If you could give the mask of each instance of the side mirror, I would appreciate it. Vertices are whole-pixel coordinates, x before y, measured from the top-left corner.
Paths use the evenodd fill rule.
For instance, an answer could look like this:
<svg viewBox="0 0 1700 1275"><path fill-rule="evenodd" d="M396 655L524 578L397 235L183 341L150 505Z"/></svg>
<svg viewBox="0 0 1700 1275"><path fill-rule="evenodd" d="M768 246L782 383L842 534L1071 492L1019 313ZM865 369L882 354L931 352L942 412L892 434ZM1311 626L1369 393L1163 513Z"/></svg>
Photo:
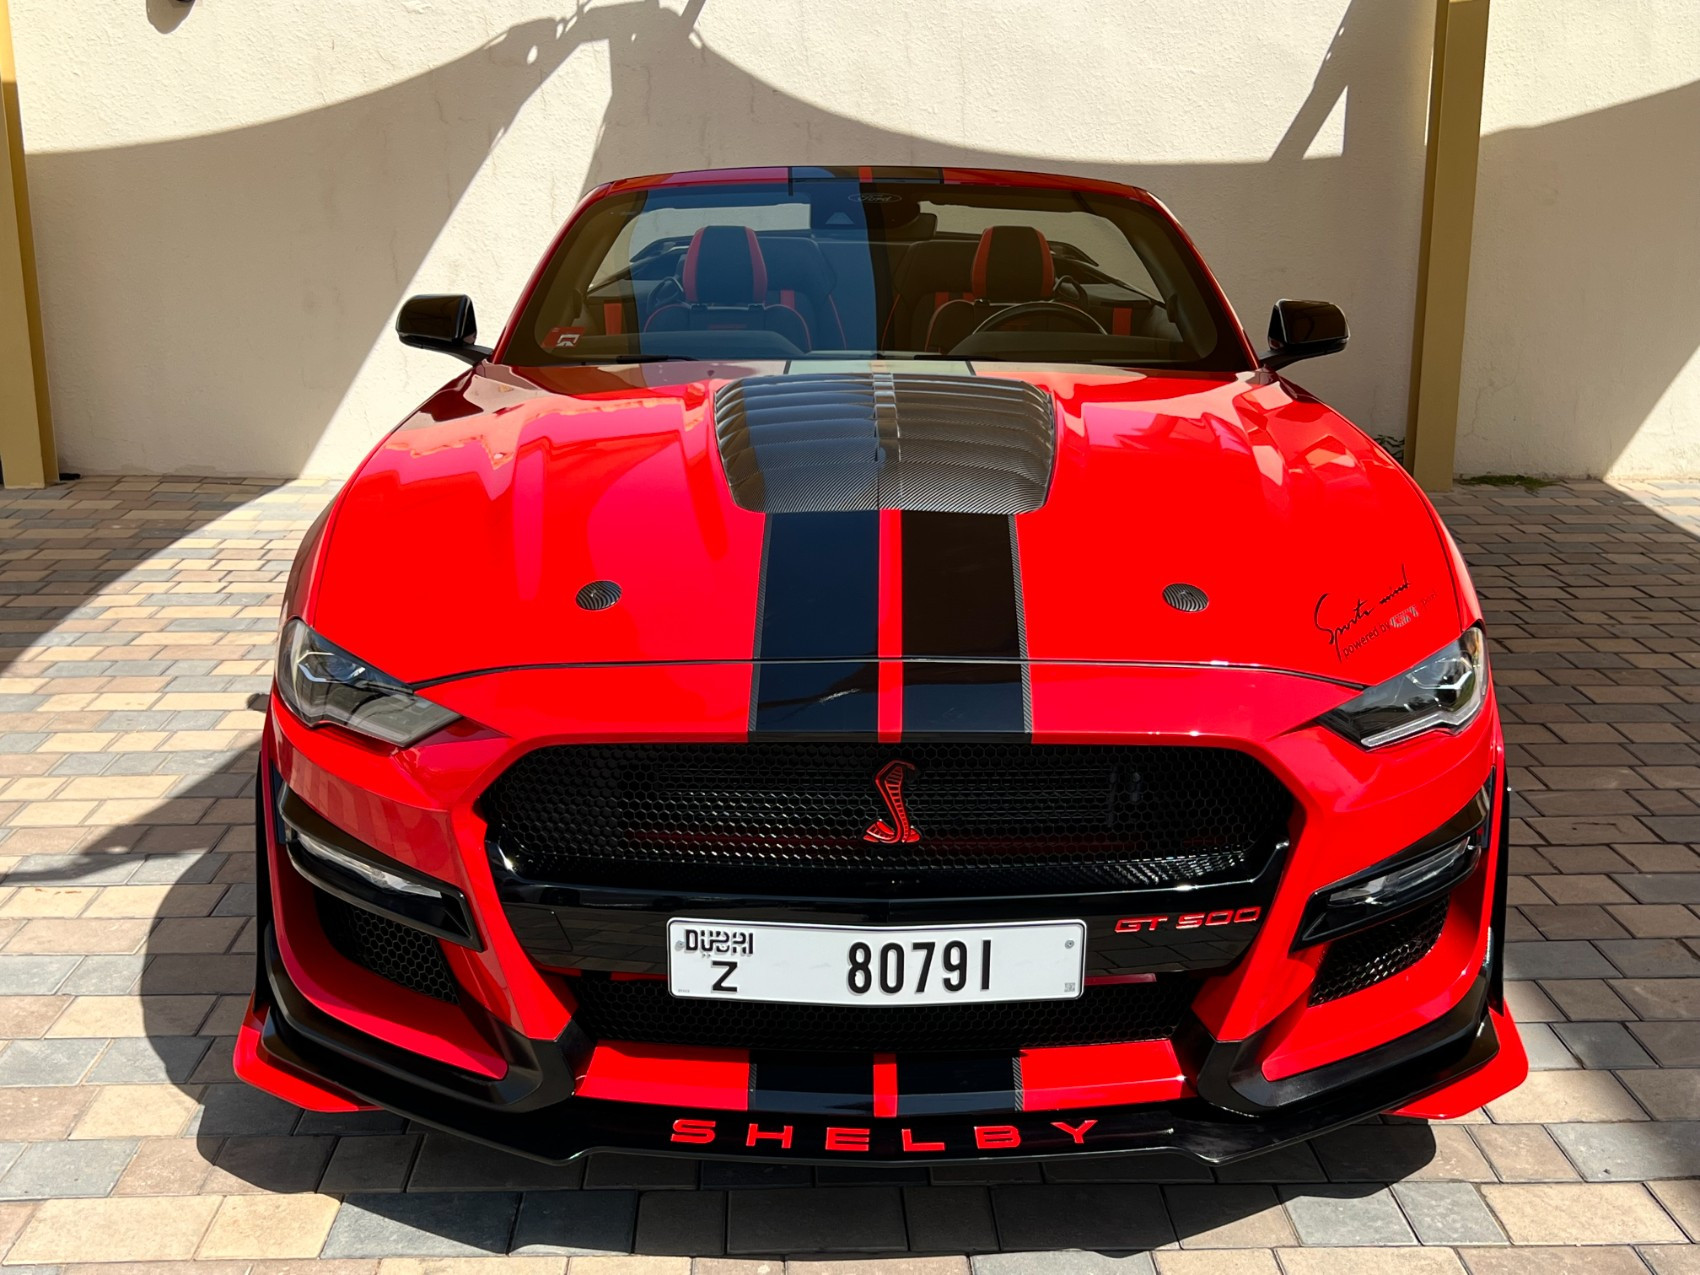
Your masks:
<svg viewBox="0 0 1700 1275"><path fill-rule="evenodd" d="M402 343L411 347L446 353L474 365L490 356L491 348L476 345L477 326L473 303L467 295L417 295L404 302L397 316L396 331Z"/></svg>
<svg viewBox="0 0 1700 1275"><path fill-rule="evenodd" d="M1339 352L1346 347L1349 337L1347 321L1339 307L1324 301L1283 299L1276 302L1272 310L1268 334L1270 349L1259 360L1266 369L1275 370L1297 361Z"/></svg>

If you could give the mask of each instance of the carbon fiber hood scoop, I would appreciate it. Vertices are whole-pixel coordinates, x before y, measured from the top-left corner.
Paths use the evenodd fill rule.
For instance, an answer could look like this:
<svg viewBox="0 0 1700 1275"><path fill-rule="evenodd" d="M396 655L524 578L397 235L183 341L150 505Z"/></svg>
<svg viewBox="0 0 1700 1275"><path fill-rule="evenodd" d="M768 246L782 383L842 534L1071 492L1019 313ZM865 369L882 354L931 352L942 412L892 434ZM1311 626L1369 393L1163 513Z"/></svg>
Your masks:
<svg viewBox="0 0 1700 1275"><path fill-rule="evenodd" d="M769 514L890 509L1008 515L1032 511L1044 503L1051 480L1056 443L1056 412L1050 393L1026 382L1002 379L898 373L828 373L744 378L724 385L716 395L714 417L719 450L735 503L747 510Z"/></svg>

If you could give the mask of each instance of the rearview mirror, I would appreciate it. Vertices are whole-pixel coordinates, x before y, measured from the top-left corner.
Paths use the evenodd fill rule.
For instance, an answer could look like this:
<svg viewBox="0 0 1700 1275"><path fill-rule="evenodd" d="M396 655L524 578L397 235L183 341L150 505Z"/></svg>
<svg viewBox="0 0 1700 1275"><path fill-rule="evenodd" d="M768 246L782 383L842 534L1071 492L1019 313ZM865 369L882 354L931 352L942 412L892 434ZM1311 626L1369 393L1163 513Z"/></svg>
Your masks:
<svg viewBox="0 0 1700 1275"><path fill-rule="evenodd" d="M1326 301L1283 299L1276 302L1272 310L1268 334L1270 349L1259 360L1265 368L1273 370L1301 360L1339 352L1346 347L1349 337L1347 321L1339 307Z"/></svg>
<svg viewBox="0 0 1700 1275"><path fill-rule="evenodd" d="M404 302L397 316L396 331L402 343L411 347L441 352L474 364L488 357L492 352L490 348L476 345L477 326L474 307L470 298L462 294L417 295Z"/></svg>

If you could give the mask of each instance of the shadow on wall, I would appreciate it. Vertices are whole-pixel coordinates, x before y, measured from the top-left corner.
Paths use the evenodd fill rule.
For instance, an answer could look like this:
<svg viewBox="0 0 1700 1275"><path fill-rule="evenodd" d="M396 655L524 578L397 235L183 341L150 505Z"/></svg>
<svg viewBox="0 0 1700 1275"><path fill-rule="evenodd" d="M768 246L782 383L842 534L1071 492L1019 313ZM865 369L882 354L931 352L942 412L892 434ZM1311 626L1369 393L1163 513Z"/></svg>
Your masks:
<svg viewBox="0 0 1700 1275"><path fill-rule="evenodd" d="M1700 403L1676 406L1671 420L1652 419L1660 401L1700 345L1700 100L1700 82L1543 126L1499 132L1482 140L1464 383L1477 391L1461 405L1460 456L1464 472L1607 474L1624 457L1629 474L1639 469L1627 452L1643 427L1675 434L1665 448L1690 473L1700 473ZM1582 460L1555 471L1554 455Z"/></svg>
<svg viewBox="0 0 1700 1275"><path fill-rule="evenodd" d="M193 0L147 0L147 13L150 24L161 33L169 33L177 29L189 14L193 6Z"/></svg>
<svg viewBox="0 0 1700 1275"><path fill-rule="evenodd" d="M465 57L367 96L239 130L121 148L30 155L29 170L46 271L54 255L110 263L97 296L50 291L44 299L50 349L150 349L145 382L97 372L66 386L62 352L54 402L82 419L91 433L118 438L142 468L188 467L195 473L298 474L467 188L522 106L574 47L560 21L549 19L517 26ZM144 432L177 439L155 463L134 440ZM75 243L58 242L53 226L78 227ZM155 0L150 13L186 8L173 0ZM100 456L83 454L75 463L94 469Z"/></svg>
<svg viewBox="0 0 1700 1275"><path fill-rule="evenodd" d="M306 463L419 270L480 168L530 97L576 51L597 45L609 62L609 90L584 187L620 176L708 166L805 162L948 163L1067 169L1148 186L1170 203L1199 241L1256 332L1276 295L1324 295L1364 317L1348 356L1314 373L1318 388L1384 432L1402 420L1410 306L1408 269L1417 241L1428 30L1422 6L1352 1L1311 94L1270 161L1220 164L1116 164L944 145L837 114L783 92L701 41L692 31L705 0L676 13L651 0L625 0L518 26L467 56L374 93L303 114L222 133L121 148L32 154L29 169L38 214L49 260L102 262L100 289L48 296L49 341L90 351L127 349L146 376L70 375L63 352L54 389L62 420L77 420L78 465L109 439L132 466L218 472L297 474ZM1345 156L1304 157L1343 97ZM548 198L550 173L510 178L517 199ZM963 56L996 68L1021 52L992 42ZM149 0L156 24L180 15L178 0ZM430 279L430 290L478 290L470 279ZM513 298L481 296L488 322ZM964 31L964 40L997 40L994 26ZM1129 67L1130 109L1137 109L1139 67ZM175 439L148 449L143 432ZM1102 108L1082 98L1079 118Z"/></svg>
<svg viewBox="0 0 1700 1275"><path fill-rule="evenodd" d="M788 95L705 43L692 31L705 0L676 13L654 0L623 0L517 26L469 55L383 90L304 114L224 133L116 149L31 155L31 181L49 252L110 265L98 290L48 296L49 338L84 349L132 349L146 376L56 376L62 420L76 419L81 465L106 443L131 466L223 472L297 474L308 461L467 189L531 96L577 51L596 45L608 62L609 90L584 188L620 176L704 166L803 162L952 163L1067 169L1143 185L1163 196L1197 238L1255 335L1277 295L1327 296L1355 319L1352 350L1305 373L1307 383L1372 432L1399 433L1404 419L1430 35L1426 7L1352 0L1307 98L1267 162L1117 164L945 145L865 123ZM1700 85L1484 141L1471 334L1484 351L1464 418L1485 422L1486 468L1540 469L1510 451L1516 440L1568 427L1598 473L1617 460L1700 340L1697 277L1700 171L1674 158L1700 152ZM1336 110L1344 115L1342 154L1305 157ZM1020 52L993 42L962 54L996 71ZM548 199L552 173L510 179L519 199ZM191 12L177 0L148 0L157 26ZM361 425L343 420L341 457L365 448ZM401 402L373 405L372 437L406 408ZM421 280L429 290L478 290L475 280ZM1129 109L1139 106L1140 66L1128 72ZM488 322L513 298L482 296ZM137 435L156 432L177 441L150 449ZM996 40L996 26L964 31L964 39ZM1648 162L1649 137L1674 161ZM1078 118L1099 107L1082 98Z"/></svg>

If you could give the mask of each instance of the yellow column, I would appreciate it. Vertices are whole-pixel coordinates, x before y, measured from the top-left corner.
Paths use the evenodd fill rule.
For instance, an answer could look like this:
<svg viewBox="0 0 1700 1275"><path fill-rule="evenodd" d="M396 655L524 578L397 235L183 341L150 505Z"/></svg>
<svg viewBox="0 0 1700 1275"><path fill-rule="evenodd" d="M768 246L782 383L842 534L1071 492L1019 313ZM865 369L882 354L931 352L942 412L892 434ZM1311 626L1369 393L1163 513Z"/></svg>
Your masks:
<svg viewBox="0 0 1700 1275"><path fill-rule="evenodd" d="M1406 460L1420 485L1431 492L1451 488L1453 477L1488 30L1489 0L1437 0L1424 203L1406 446Z"/></svg>
<svg viewBox="0 0 1700 1275"><path fill-rule="evenodd" d="M4 162L0 162L0 481L6 487L41 487L57 481L58 471L49 406L32 233L9 15L6 0L0 0L0 140L4 145Z"/></svg>

